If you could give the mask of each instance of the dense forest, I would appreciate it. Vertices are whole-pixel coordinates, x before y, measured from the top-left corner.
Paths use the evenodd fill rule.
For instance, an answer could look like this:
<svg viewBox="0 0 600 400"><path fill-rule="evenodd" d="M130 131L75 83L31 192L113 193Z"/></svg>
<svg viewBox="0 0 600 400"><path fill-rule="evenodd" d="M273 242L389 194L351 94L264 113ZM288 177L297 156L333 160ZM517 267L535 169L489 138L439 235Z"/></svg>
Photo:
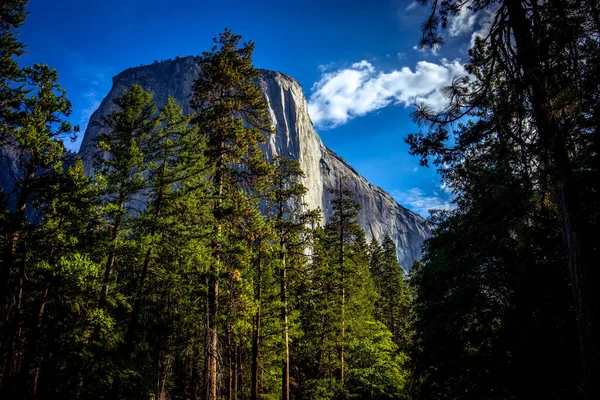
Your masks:
<svg viewBox="0 0 600 400"><path fill-rule="evenodd" d="M5 0L0 7L0 156L13 155L22 173L13 188L0 196L0 398L13 399L79 398L84 399L595 399L600 398L597 240L600 101L600 16L595 0L422 1L432 12L423 25L421 47L434 49L442 45L448 20L465 6L494 15L487 38L477 38L469 53L468 76L458 78L444 92L450 103L441 113L419 103L412 116L422 130L404 138L424 166L433 163L456 195L456 209L431 213L433 236L425 243L423 259L412 266L399 266L393 240L369 241L357 222L359 207L342 179L331 191L333 215L325 224L319 210L309 210L303 202L302 168L297 160L280 157L268 161L258 146L274 133L267 105L258 88L252 58L254 45L227 29L214 40L214 47L196 59L202 71L193 86L190 116L172 98L160 109L142 86L132 85L115 100L114 111L101 119L93 174L84 174L81 159L64 148L63 140L76 137L79 129L69 123L72 107L55 71L45 64L18 65L27 45L18 41L18 30L25 20L27 0Z"/></svg>

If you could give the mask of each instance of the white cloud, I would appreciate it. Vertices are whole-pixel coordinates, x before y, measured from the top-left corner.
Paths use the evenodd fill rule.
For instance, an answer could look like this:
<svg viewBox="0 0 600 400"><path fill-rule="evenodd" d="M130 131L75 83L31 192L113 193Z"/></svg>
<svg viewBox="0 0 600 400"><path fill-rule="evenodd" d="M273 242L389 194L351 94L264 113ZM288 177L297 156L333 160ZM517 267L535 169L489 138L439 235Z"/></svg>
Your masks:
<svg viewBox="0 0 600 400"><path fill-rule="evenodd" d="M472 32L475 24L478 18L478 14L469 8L471 2L466 2L461 8L459 14L450 18L449 23L448 33L453 37Z"/></svg>
<svg viewBox="0 0 600 400"><path fill-rule="evenodd" d="M476 37L485 38L488 34L491 28L496 10L494 9L490 11L486 11L482 16L480 12L479 25L479 29L478 29L472 33L470 41L470 47L474 47Z"/></svg>
<svg viewBox="0 0 600 400"><path fill-rule="evenodd" d="M454 194L452 186L445 182L443 182L439 187L442 191L452 198L454 198Z"/></svg>
<svg viewBox="0 0 600 400"><path fill-rule="evenodd" d="M322 128L330 128L341 125L358 116L362 116L391 104L403 104L407 106L420 101L426 101L433 109L440 110L448 103L439 90L451 84L453 77L467 75L464 67L458 60L450 61L443 58L439 64L432 63L425 61L419 61L413 70L407 67L387 72L378 71L372 64L365 60L353 64L349 67L330 72L323 72L319 81L313 85L308 107L312 122Z"/></svg>
<svg viewBox="0 0 600 400"><path fill-rule="evenodd" d="M402 191L398 190L393 191L392 195L396 201L400 204L411 209L421 215L427 217L429 213L429 210L437 209L446 210L454 209L456 207L450 198L443 198L434 192L432 195L427 195L419 188L414 187L410 189Z"/></svg>
<svg viewBox="0 0 600 400"><path fill-rule="evenodd" d="M358 70L364 69L368 70L370 72L374 72L375 70L373 66L368 61L364 60L360 61L360 62L352 64L351 68L352 67L354 69L360 69Z"/></svg>
<svg viewBox="0 0 600 400"><path fill-rule="evenodd" d="M436 43L431 47L426 47L422 48L416 45L413 46L412 49L421 53L429 53L433 55L437 55L441 47L441 45Z"/></svg>
<svg viewBox="0 0 600 400"><path fill-rule="evenodd" d="M452 37L462 36L467 34L471 34L470 43L470 47L473 47L475 42L476 37L486 37L490 30L495 15L498 8L497 6L493 6L489 9L482 11L476 12L469 8L472 2L468 1L461 6L459 14L449 18L448 34Z"/></svg>

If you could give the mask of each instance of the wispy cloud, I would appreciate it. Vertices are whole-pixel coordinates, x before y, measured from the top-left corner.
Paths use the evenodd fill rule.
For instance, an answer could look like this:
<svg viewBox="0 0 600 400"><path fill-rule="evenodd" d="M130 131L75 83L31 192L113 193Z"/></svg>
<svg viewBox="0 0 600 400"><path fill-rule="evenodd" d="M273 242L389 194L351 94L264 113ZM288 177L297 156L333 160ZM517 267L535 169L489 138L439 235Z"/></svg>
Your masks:
<svg viewBox="0 0 600 400"><path fill-rule="evenodd" d="M401 104L408 106L420 101L425 101L434 109L442 109L447 102L440 90L451 83L454 77L467 74L459 60L450 61L446 59L442 59L439 64L423 61L417 63L413 70L407 67L387 72L378 71L376 67L366 60L355 63L348 67L329 72L323 71L320 80L313 85L308 107L312 121L320 128L331 128L341 125L358 116L362 116L392 104Z"/></svg>
<svg viewBox="0 0 600 400"><path fill-rule="evenodd" d="M470 7L470 2L466 2L461 8L458 15L451 17L449 21L448 33L454 37L462 35L467 33L471 33L476 22L478 18L478 13L475 13Z"/></svg>
<svg viewBox="0 0 600 400"><path fill-rule="evenodd" d="M87 125L91 116L95 110L99 107L101 103L101 99L98 91L94 90L90 90L84 94L85 101L88 106L81 110L80 114L80 126L83 132L87 127Z"/></svg>
<svg viewBox="0 0 600 400"><path fill-rule="evenodd" d="M418 6L418 2L417 1L413 1L403 10L408 11L410 11L414 9Z"/></svg>
<svg viewBox="0 0 600 400"><path fill-rule="evenodd" d="M439 209L444 210L454 209L456 207L454 203L452 203L452 196L446 192L442 194L435 191L429 194L425 193L422 189L415 187L405 190L396 190L391 193L395 200L400 204L425 217L429 216L429 210Z"/></svg>

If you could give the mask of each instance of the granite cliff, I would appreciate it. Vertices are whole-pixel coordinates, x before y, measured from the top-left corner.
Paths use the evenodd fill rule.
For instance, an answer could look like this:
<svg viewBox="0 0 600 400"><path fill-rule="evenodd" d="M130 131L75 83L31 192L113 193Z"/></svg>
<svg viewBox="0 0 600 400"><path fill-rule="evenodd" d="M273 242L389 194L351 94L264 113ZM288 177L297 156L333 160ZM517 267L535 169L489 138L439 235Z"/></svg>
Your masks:
<svg viewBox="0 0 600 400"><path fill-rule="evenodd" d="M406 269L410 268L414 260L420 258L422 242L430 233L429 227L423 218L398 204L391 196L380 188L370 183L341 158L323 144L310 119L306 100L301 87L296 80L280 72L261 70L258 83L267 102L277 133L269 137L263 148L269 158L280 155L299 159L305 175L303 183L308 189L305 201L311 209L320 208L326 220L332 214L329 189L336 187L340 178L344 177L343 186L352 191L362 207L359 216L359 222L367 234L368 239L374 237L381 241L386 233L396 242L399 262ZM112 88L99 107L92 115L82 142L81 152L86 172L93 175L92 154L94 150L94 139L101 129L93 123L114 109L113 99L119 96L134 82L153 94L158 105L162 106L170 95L175 97L183 107L185 112L190 112L189 102L192 84L200 71L194 57L190 56L125 70L113 78Z"/></svg>

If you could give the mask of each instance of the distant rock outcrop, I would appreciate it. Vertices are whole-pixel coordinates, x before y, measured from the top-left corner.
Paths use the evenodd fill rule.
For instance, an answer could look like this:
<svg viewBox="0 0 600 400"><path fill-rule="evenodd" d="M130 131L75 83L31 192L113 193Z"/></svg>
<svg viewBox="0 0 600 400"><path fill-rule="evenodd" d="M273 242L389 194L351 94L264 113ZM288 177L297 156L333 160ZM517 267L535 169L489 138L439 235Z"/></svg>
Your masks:
<svg viewBox="0 0 600 400"><path fill-rule="evenodd" d="M423 218L398 204L388 193L370 183L341 158L323 144L313 126L308 113L307 102L301 87L296 80L280 72L261 70L259 84L266 100L276 129L276 134L269 137L263 148L269 158L280 155L298 159L305 174L303 183L308 189L305 201L311 209L320 208L326 220L332 213L329 189L336 187L340 178L344 177L344 187L352 191L362 208L359 214L359 222L369 238L376 237L380 242L387 233L396 244L399 262L407 271L420 256L422 243L430 234L429 226ZM92 115L82 143L81 152L86 173L93 174L92 155L94 151L94 139L101 129L93 123L114 110L113 99L121 95L126 88L135 83L152 93L158 105L162 106L170 95L176 98L187 114L191 111L189 104L192 84L200 72L194 57L190 56L125 70L113 78L112 88L99 107Z"/></svg>

